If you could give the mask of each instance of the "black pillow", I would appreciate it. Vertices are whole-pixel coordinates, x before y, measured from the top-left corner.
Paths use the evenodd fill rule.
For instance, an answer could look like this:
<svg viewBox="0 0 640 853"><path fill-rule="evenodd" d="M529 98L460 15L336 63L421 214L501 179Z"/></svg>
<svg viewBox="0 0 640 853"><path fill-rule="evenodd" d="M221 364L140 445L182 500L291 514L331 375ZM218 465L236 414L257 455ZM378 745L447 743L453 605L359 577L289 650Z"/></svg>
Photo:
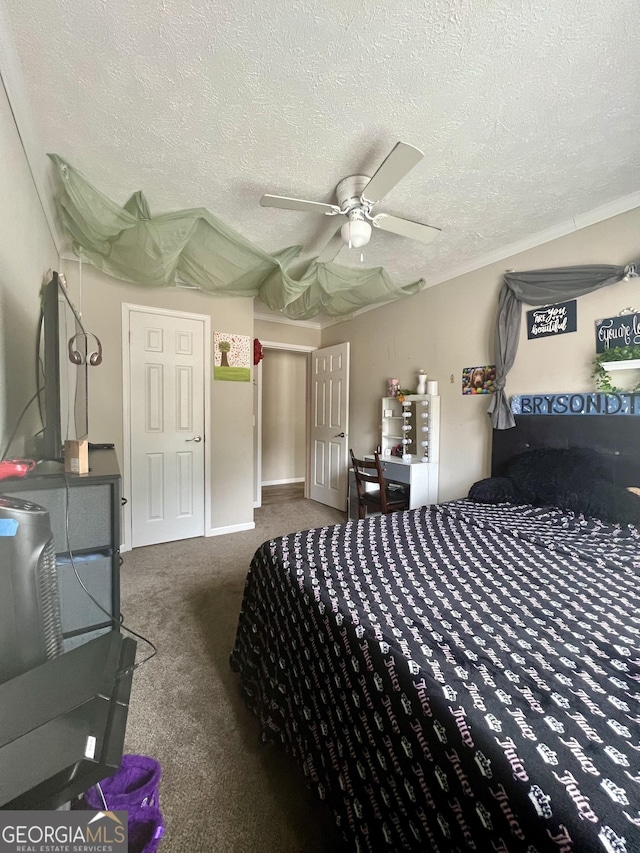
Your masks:
<svg viewBox="0 0 640 853"><path fill-rule="evenodd" d="M632 524L640 527L640 496L614 485L611 468L604 456L595 451L585 448L574 448L562 449L551 448L525 452L511 459L504 470L504 477L491 478L477 482L470 489L469 498L475 501L489 503L511 502L530 504L536 506L555 506L607 522L625 525Z"/></svg>
<svg viewBox="0 0 640 853"><path fill-rule="evenodd" d="M473 484L469 492L468 498L476 502L494 504L494 503L513 502L515 498L514 488L511 480L505 477L493 477L484 479Z"/></svg>
<svg viewBox="0 0 640 853"><path fill-rule="evenodd" d="M593 482L588 489L580 491L567 489L559 492L556 497L555 505L572 511L577 514L597 518L606 522L624 525L632 524L640 528L640 497L623 488L615 486L608 482L602 480Z"/></svg>

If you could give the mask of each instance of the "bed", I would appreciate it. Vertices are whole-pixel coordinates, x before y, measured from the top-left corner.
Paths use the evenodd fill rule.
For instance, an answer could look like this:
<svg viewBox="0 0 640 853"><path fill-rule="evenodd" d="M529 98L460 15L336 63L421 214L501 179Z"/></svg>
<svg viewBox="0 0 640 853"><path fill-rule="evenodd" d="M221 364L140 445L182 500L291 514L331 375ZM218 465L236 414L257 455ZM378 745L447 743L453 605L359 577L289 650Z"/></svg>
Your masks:
<svg viewBox="0 0 640 853"><path fill-rule="evenodd" d="M329 807L349 851L534 851L631 853L640 850L640 536L637 527L610 523L553 506L462 500L293 534L264 543L254 557L248 575L231 666L238 672L245 699L260 721L263 740L280 742L299 762L308 781ZM542 433L532 418L519 419L516 429L494 439L494 473L502 475L511 455L540 446L572 447L574 426L556 422ZM638 429L621 417L592 444L610 459L615 488L631 485L638 472Z"/></svg>

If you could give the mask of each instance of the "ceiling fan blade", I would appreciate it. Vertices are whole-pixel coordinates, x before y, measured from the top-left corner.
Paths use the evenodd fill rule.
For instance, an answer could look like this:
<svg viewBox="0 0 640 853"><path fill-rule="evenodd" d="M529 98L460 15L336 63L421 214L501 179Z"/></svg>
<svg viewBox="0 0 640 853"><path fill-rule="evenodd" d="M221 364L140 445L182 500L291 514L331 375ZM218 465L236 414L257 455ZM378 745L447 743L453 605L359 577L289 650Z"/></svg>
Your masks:
<svg viewBox="0 0 640 853"><path fill-rule="evenodd" d="M261 206L308 212L321 213L328 215L332 215L340 213L340 209L335 205L293 198L265 194L261 197L260 202Z"/></svg>
<svg viewBox="0 0 640 853"><path fill-rule="evenodd" d="M420 241L424 243L430 243L441 233L441 229L428 225L386 214L379 214L373 218L372 223L374 226L383 230Z"/></svg>
<svg viewBox="0 0 640 853"><path fill-rule="evenodd" d="M374 204L384 197L425 155L415 147L399 141L377 170L365 187L362 194L362 198L367 200L370 204Z"/></svg>
<svg viewBox="0 0 640 853"><path fill-rule="evenodd" d="M322 263L332 262L337 256L344 245L340 232L341 225L317 257L317 262Z"/></svg>

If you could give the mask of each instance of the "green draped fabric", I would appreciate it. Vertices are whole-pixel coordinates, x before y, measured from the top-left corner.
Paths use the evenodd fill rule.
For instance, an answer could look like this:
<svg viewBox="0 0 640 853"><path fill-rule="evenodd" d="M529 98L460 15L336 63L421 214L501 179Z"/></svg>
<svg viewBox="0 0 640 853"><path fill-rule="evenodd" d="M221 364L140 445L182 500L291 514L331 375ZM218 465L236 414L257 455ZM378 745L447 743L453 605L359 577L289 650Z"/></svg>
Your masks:
<svg viewBox="0 0 640 853"><path fill-rule="evenodd" d="M64 188L56 202L62 223L72 239L76 255L114 277L149 287L192 286L212 295L258 297L270 308L292 319L308 319L321 312L334 317L345 317L362 307L384 303L417 293L426 286L423 279L404 286L394 283L384 269L351 269L332 263L311 262L304 273L294 276L290 267L301 251L301 246L290 247L276 255L269 255L203 208L189 209L153 217L143 193L137 191L122 208L95 188L75 169L54 153L50 157L57 168Z"/></svg>

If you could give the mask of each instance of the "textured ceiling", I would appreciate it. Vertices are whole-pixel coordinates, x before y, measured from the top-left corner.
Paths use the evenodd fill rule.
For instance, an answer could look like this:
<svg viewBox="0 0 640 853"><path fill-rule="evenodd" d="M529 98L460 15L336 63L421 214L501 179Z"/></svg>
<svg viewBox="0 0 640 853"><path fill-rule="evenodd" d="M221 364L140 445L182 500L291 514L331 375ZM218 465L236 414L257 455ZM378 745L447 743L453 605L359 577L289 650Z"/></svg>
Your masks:
<svg viewBox="0 0 640 853"><path fill-rule="evenodd" d="M398 139L419 147L426 158L375 208L442 227L440 238L428 246L375 230L365 253L366 266L384 265L398 280L443 280L448 271L639 190L640 154L640 62L635 34L640 28L640 4L635 0L562 0L556 3L498 0L250 0L5 0L42 148L60 154L115 201L124 202L135 189L143 190L154 213L203 205L268 252L301 242L314 256L337 223L326 217L259 207L262 192L333 202L334 186L344 175L373 172ZM357 265L359 256L344 249L337 262Z"/></svg>

